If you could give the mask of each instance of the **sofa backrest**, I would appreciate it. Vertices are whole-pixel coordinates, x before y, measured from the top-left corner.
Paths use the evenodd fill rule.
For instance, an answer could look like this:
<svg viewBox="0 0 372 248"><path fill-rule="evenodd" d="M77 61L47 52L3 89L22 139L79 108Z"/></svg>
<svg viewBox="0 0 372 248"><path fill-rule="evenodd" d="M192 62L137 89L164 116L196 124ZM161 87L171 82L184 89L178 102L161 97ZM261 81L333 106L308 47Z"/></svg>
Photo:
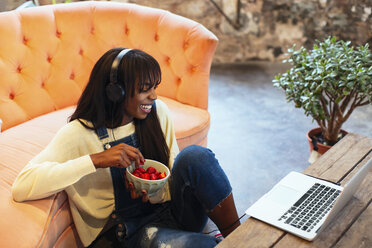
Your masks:
<svg viewBox="0 0 372 248"><path fill-rule="evenodd" d="M208 105L208 84L211 62L218 40L211 32L201 25L189 19L173 14L168 11L130 4L113 2L86 1L74 3L50 5L23 9L0 13L0 118L3 122L2 131L41 115L76 104L89 78L90 72L95 63L104 52L115 47L124 47L141 49L155 57L161 66L162 74L162 82L157 90L158 94L196 107L207 109Z"/></svg>

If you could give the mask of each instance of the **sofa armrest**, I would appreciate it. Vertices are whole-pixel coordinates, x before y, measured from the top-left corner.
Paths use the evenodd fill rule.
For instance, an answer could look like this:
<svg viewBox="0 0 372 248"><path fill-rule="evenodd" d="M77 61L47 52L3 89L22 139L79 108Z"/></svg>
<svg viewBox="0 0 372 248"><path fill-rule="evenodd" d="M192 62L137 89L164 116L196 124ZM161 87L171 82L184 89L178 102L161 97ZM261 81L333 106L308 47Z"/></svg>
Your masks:
<svg viewBox="0 0 372 248"><path fill-rule="evenodd" d="M2 203L0 208L3 215L0 221L0 227L1 247L15 248L24 247L27 243L27 247L51 247L58 242L61 238L65 239L73 237L75 245L70 247L79 247L81 244L75 229L69 207L67 196L64 191L50 197L41 200L19 203L14 201L9 193L7 193L1 189L0 196Z"/></svg>
<svg viewBox="0 0 372 248"><path fill-rule="evenodd" d="M78 247L80 242L73 224L66 193L62 192L44 199L19 203L14 201L11 194L11 188L14 181L19 172L33 156L40 152L49 142L55 134L59 128L67 122L67 118L75 108L71 107L45 115L4 131L0 136L0 212L3 216L0 219L0 247L14 248L25 247L52 247L59 242L60 239L68 239L72 247Z"/></svg>

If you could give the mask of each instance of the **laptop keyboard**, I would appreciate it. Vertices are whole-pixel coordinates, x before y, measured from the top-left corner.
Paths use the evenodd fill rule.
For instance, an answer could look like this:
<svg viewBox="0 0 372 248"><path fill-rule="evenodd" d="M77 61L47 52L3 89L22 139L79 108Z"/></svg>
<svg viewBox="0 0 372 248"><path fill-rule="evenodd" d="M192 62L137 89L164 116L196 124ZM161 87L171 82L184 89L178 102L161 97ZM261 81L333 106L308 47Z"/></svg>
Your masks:
<svg viewBox="0 0 372 248"><path fill-rule="evenodd" d="M314 227L330 210L341 191L332 188L318 183L315 183L302 197L279 218L279 221L281 221L304 231L310 232Z"/></svg>

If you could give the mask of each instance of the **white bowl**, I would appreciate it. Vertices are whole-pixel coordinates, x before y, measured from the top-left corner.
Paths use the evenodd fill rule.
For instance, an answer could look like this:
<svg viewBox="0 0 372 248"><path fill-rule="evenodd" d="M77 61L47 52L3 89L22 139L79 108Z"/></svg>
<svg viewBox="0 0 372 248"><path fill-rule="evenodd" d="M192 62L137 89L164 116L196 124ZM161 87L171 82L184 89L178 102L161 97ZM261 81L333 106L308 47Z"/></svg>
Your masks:
<svg viewBox="0 0 372 248"><path fill-rule="evenodd" d="M154 167L157 171L162 173L164 172L166 173L166 177L162 179L154 180L149 180L137 177L131 173L135 170L135 166L133 162L132 165L128 166L126 170L127 172L127 178L129 182L132 182L137 192L141 194L141 190L143 190L143 189L147 191L148 195L151 195L155 193L165 185L170 175L170 173L169 168L160 162L154 160L146 159L144 165L140 165L146 170L150 166Z"/></svg>

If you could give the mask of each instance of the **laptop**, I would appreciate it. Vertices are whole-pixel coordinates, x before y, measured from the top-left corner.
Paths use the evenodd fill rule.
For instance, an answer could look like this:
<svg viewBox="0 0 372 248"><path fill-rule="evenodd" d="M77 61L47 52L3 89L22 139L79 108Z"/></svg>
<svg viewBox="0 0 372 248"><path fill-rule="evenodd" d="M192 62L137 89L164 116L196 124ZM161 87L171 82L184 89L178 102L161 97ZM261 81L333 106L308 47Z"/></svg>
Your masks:
<svg viewBox="0 0 372 248"><path fill-rule="evenodd" d="M338 185L333 183L296 172L291 172L278 183L267 193L246 210L246 214L307 240L311 241L326 227L351 198L368 173L372 165L372 158L370 158L349 181L344 187Z"/></svg>

